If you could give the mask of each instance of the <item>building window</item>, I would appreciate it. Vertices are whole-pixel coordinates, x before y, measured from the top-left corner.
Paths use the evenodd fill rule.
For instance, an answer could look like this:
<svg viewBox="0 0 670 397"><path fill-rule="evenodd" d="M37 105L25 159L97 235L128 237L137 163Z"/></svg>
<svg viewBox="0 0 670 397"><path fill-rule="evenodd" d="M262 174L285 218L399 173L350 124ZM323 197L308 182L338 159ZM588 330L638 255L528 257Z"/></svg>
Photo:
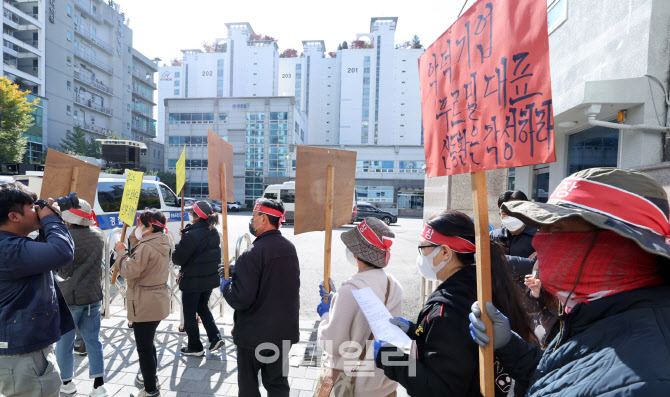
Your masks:
<svg viewBox="0 0 670 397"><path fill-rule="evenodd" d="M508 169L508 185L507 189L510 190L516 190L515 187L515 168L513 167Z"/></svg>
<svg viewBox="0 0 670 397"><path fill-rule="evenodd" d="M228 122L228 114L226 113L219 113L218 120L220 125L221 124L227 124Z"/></svg>
<svg viewBox="0 0 670 397"><path fill-rule="evenodd" d="M169 113L169 124L214 124L214 113Z"/></svg>
<svg viewBox="0 0 670 397"><path fill-rule="evenodd" d="M67 39L68 41L72 41L72 36L71 32L68 31L67 34Z"/></svg>
<svg viewBox="0 0 670 397"><path fill-rule="evenodd" d="M71 66L71 58L72 57L68 56L66 58L67 65L70 66Z"/></svg>
<svg viewBox="0 0 670 397"><path fill-rule="evenodd" d="M179 147L187 146L192 147L199 147L206 146L208 141L206 136L169 136L168 139L168 146Z"/></svg>
<svg viewBox="0 0 670 397"><path fill-rule="evenodd" d="M180 90L178 89L174 89L174 95L176 96L180 95Z"/></svg>
<svg viewBox="0 0 670 397"><path fill-rule="evenodd" d="M585 169L597 167L617 167L619 143L619 130L597 126L568 136L568 175Z"/></svg>
<svg viewBox="0 0 670 397"><path fill-rule="evenodd" d="M174 83L174 87L178 87L180 86L180 82L179 80L175 80Z"/></svg>
<svg viewBox="0 0 670 397"><path fill-rule="evenodd" d="M394 198L394 190L393 186L356 186L356 191L357 201L374 202L387 202L392 203Z"/></svg>
<svg viewBox="0 0 670 397"><path fill-rule="evenodd" d="M97 32L95 27L91 27L91 34L94 38L95 37Z"/></svg>
<svg viewBox="0 0 670 397"><path fill-rule="evenodd" d="M176 78L180 78L180 73L181 72L177 71L175 72L174 73L174 77Z"/></svg>
<svg viewBox="0 0 670 397"><path fill-rule="evenodd" d="M548 0L548 13L547 15L548 29L549 35L560 26L564 22L567 20L567 0Z"/></svg>
<svg viewBox="0 0 670 397"><path fill-rule="evenodd" d="M376 161L367 160L363 161L356 161L356 172L373 172L390 173L394 172L395 162L393 161Z"/></svg>
<svg viewBox="0 0 670 397"><path fill-rule="evenodd" d="M70 105L66 105L66 113L67 115L71 115L71 107Z"/></svg>
<svg viewBox="0 0 670 397"><path fill-rule="evenodd" d="M66 81L66 89L70 91L72 87L71 86L71 81L67 80L69 81Z"/></svg>
<svg viewBox="0 0 670 397"><path fill-rule="evenodd" d="M424 172L425 161L399 161L399 173L420 173Z"/></svg>
<svg viewBox="0 0 670 397"><path fill-rule="evenodd" d="M71 17L72 11L72 9L70 5L68 5L70 4L66 5L67 12L67 16Z"/></svg>

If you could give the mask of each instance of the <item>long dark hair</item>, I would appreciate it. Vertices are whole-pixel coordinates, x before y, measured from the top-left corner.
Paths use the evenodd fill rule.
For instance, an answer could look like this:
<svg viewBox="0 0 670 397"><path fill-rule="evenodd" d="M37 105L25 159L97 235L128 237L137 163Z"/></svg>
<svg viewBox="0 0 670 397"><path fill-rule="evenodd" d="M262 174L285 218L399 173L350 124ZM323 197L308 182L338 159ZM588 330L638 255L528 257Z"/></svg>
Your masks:
<svg viewBox="0 0 670 397"><path fill-rule="evenodd" d="M509 319L511 328L525 340L538 345L537 339L532 331L527 318L522 308L521 293L519 288L515 285L510 276L511 270L504 255L504 249L496 242L490 241L493 304ZM446 236L456 236L467 240L475 244L475 226L471 218L462 212L445 210L436 214L428 220L427 224L439 233ZM457 258L463 265L471 265L475 263L475 253L458 253L454 251Z"/></svg>
<svg viewBox="0 0 670 397"><path fill-rule="evenodd" d="M150 208L146 208L144 212L140 213L139 220L145 227L153 226L152 233L164 232L164 229L158 226L151 224L152 219L164 225L166 224L166 219L164 214L158 209Z"/></svg>

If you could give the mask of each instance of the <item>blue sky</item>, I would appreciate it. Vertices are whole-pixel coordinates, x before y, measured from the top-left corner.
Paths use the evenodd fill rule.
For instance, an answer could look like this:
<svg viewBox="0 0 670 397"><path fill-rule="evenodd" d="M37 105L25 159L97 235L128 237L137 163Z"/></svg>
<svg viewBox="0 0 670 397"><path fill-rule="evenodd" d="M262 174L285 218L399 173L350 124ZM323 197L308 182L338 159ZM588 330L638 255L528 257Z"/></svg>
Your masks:
<svg viewBox="0 0 670 397"><path fill-rule="evenodd" d="M261 0L116 0L127 17L134 32L134 47L150 58L160 57L164 62L181 55L180 49L200 48L203 40L210 41L218 37L225 37L225 22L249 22L256 33L267 34L277 39L280 52L287 48L294 48L301 52L301 40L324 40L328 51L335 51L338 44L345 40L351 43L357 33L369 32L370 17L399 17L395 41L400 43L411 39L414 34L418 35L425 47L429 45L454 22L464 0L438 0L419 1L371 0L366 2L345 0L338 1L298 0L283 1ZM468 0L468 7L476 1Z"/></svg>

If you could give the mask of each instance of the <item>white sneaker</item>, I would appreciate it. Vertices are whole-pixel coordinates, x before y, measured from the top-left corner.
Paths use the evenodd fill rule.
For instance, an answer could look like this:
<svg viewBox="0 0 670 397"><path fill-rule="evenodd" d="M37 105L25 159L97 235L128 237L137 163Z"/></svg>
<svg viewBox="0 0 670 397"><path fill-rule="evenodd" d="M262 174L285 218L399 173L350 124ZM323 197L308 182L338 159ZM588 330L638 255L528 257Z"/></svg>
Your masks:
<svg viewBox="0 0 670 397"><path fill-rule="evenodd" d="M107 393L105 388L103 387L105 386L101 386L96 389L93 389L89 394L90 397L107 397Z"/></svg>
<svg viewBox="0 0 670 397"><path fill-rule="evenodd" d="M138 393L138 394L131 393L131 397L156 397L160 396L160 390L158 389L153 393L147 393L145 389L141 389Z"/></svg>
<svg viewBox="0 0 670 397"><path fill-rule="evenodd" d="M77 390L76 387L75 383L72 381L67 384L62 384L60 390L61 393L71 394L75 394Z"/></svg>

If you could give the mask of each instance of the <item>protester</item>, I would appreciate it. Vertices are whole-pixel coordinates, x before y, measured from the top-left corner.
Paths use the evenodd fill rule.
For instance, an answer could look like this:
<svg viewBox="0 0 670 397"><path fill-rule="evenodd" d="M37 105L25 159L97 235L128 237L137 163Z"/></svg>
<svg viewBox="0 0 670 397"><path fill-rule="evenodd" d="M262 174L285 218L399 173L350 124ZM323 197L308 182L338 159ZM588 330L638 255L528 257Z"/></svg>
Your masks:
<svg viewBox="0 0 670 397"><path fill-rule="evenodd" d="M49 197L47 206L41 207L35 204L38 197L23 184L14 182L0 185L0 396L42 397L57 397L62 386L53 346L63 335L74 329L73 320L60 290L54 283L52 271L67 265L73 261L74 245L72 238L60 216L59 206ZM43 243L26 237L39 228L43 234Z"/></svg>
<svg viewBox="0 0 670 397"><path fill-rule="evenodd" d="M94 380L93 389L89 395L93 397L105 397L107 393L104 387L104 363L103 348L99 335L101 323L101 306L103 295L101 281L102 277L103 255L105 247L105 241L103 231L93 226L91 205L83 199L79 199L80 208L65 211L62 216L69 226L69 230L75 245L73 262L58 270L58 276L62 279L58 284L61 289L74 320L75 325L80 332L90 352L88 364L89 368L89 377ZM78 391L73 381L74 371L74 355L75 329L62 336L56 347L56 354L63 384L61 388L62 393L73 394Z"/></svg>
<svg viewBox="0 0 670 397"><path fill-rule="evenodd" d="M501 194L498 199L498 206L503 228L493 230L490 235L491 239L501 244L507 250L506 255L528 258L535 258L535 250L532 245L532 241L537 229L525 225L522 221L515 217L509 215L502 207L503 203L519 201L528 201L526 194L518 190L508 190ZM527 274L530 272L525 272L522 274Z"/></svg>
<svg viewBox="0 0 670 397"><path fill-rule="evenodd" d="M415 351L411 352L412 359L394 346L375 341L375 364L391 379L398 381L413 396L480 396L478 348L469 335L467 315L473 302L477 300L477 287L475 257L475 229L473 221L465 214L455 211L441 211L428 220L420 239L417 265L421 274L429 280L438 280L442 282L428 299L415 324L399 317L390 320L416 342ZM512 328L528 339L534 338L519 302L518 292L509 276L503 252L498 243L490 241L493 301L510 313ZM526 385L518 381L513 384L506 372L506 368L496 363L496 396L506 396L513 386L514 395L523 395ZM409 369L415 365L415 376Z"/></svg>
<svg viewBox="0 0 670 397"><path fill-rule="evenodd" d="M507 203L502 206L509 214L519 218L526 224L540 228L533 242L539 261L539 277L544 287L562 302L566 314L561 317L561 331L545 351L526 342L509 328L505 308L500 312L488 302L486 309L493 321L493 347L511 376L530 383L528 391L529 396L565 395L576 396L667 396L670 389L670 288L667 275L670 268L670 232L668 199L663 187L649 176L637 171L612 168L593 168L576 173L563 180L553 193L547 204L524 202ZM474 305L470 316L473 338L481 345L489 344L478 306Z"/></svg>
<svg viewBox="0 0 670 397"><path fill-rule="evenodd" d="M170 259L170 242L166 234L165 217L159 209L146 209L137 219L137 225L130 237L130 252L122 241L116 242L115 249L118 254L115 266L119 268L119 274L127 280L127 290L126 295L128 320L132 322L139 360L141 375L137 377L137 381L144 386L138 396L160 396L156 373L158 364L154 341L155 333L160 322L169 315L169 290L167 285Z"/></svg>
<svg viewBox="0 0 670 397"><path fill-rule="evenodd" d="M315 396L334 396L333 390L341 393L343 388L353 389L352 396L396 396L397 383L387 378L381 370L376 368L371 361L367 361L367 366L363 361L366 356L368 342L372 340L373 336L368 322L353 296L352 291L369 287L386 306L393 316L402 316L402 289L397 280L383 270L389 264L392 240L395 236L388 226L379 219L368 217L355 228L342 234L341 238L345 245L347 260L358 272L350 278L336 291L332 282L329 278L330 294L321 284L320 289L321 299L328 299L328 303L321 302L316 310L321 317L318 333L319 345L329 355L323 365ZM343 357L344 353L353 341L364 350L358 358ZM351 371L359 365L357 373Z"/></svg>
<svg viewBox="0 0 670 397"><path fill-rule="evenodd" d="M525 284L529 290L527 293L529 298L536 302L536 310L530 314L530 323L537 340L538 340L542 349L546 349L548 345L555 337L559 332L558 314L560 310L560 304L557 299L542 287L542 283L539 279L539 269L536 262L532 274L526 275L525 280Z"/></svg>
<svg viewBox="0 0 670 397"><path fill-rule="evenodd" d="M260 198L256 202L249 224L250 233L257 238L236 260L234 277L230 280L222 279L221 288L223 295L230 306L235 310L234 317L233 339L237 348L239 397L259 396L258 373L260 369L263 383L269 397L289 396L290 390L288 380L288 355L291 345L299 341L299 297L300 275L299 262L294 245L280 234L278 229L284 219L284 207L280 201Z"/></svg>
<svg viewBox="0 0 670 397"><path fill-rule="evenodd" d="M193 223L185 227L182 231L182 236L173 253L172 258L173 263L181 268L179 288L182 292L182 305L184 317L184 327L188 337L188 345L180 350L183 355L194 356L202 356L205 352L201 341L197 317L199 316L208 335L210 353L222 347L224 343L213 316L209 309L209 300L213 289L219 287L220 281L218 274L218 269L221 259L220 236L215 227L219 221L210 204L204 201L194 203L190 215Z"/></svg>

